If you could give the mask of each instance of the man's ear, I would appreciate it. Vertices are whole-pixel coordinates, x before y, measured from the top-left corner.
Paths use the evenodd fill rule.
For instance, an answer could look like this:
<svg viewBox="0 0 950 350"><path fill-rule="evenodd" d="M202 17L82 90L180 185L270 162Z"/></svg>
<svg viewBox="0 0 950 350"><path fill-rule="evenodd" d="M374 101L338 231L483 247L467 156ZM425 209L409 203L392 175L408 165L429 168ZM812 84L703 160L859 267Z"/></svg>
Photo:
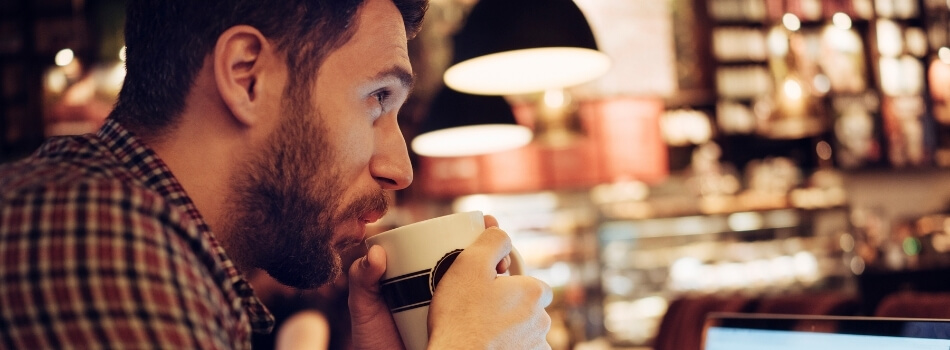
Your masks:
<svg viewBox="0 0 950 350"><path fill-rule="evenodd" d="M215 81L218 90L224 102L237 122L249 126L259 123L267 114L264 108L273 103L262 96L263 88L260 80L273 78L274 75L266 74L268 69L272 69L274 64L278 63L273 54L274 47L263 35L260 31L253 27L245 25L239 25L230 28L220 35L214 49L213 66Z"/></svg>

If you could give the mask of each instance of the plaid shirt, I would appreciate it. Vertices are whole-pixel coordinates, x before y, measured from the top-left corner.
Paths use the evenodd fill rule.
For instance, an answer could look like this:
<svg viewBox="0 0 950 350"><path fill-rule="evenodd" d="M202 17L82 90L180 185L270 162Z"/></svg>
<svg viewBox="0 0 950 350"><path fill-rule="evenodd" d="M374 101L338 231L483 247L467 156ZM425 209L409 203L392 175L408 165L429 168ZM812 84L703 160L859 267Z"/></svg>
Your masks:
<svg viewBox="0 0 950 350"><path fill-rule="evenodd" d="M270 332L274 320L230 260L175 177L153 151L117 123L110 119L96 135L51 138L31 158L0 166L0 348L15 349L118 348L221 349L250 349L251 331Z"/></svg>

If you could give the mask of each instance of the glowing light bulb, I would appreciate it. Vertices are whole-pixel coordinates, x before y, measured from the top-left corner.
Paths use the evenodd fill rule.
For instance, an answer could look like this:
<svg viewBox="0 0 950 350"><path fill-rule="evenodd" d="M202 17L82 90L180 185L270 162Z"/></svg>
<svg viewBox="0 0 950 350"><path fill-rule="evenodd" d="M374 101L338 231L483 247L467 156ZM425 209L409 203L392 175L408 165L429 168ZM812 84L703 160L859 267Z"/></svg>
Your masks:
<svg viewBox="0 0 950 350"><path fill-rule="evenodd" d="M55 56L54 61L57 66L64 67L72 63L75 57L73 50L67 48L59 51Z"/></svg>
<svg viewBox="0 0 950 350"><path fill-rule="evenodd" d="M833 15L832 20L833 24L837 27L843 29L850 29L852 26L852 21L850 17L846 14L842 12L838 12Z"/></svg>
<svg viewBox="0 0 950 350"><path fill-rule="evenodd" d="M938 56L941 61L946 64L950 64L950 48L946 47L941 47L938 51Z"/></svg>
<svg viewBox="0 0 950 350"><path fill-rule="evenodd" d="M546 107L553 108L557 108L561 107L565 105L566 97L564 91L560 89L556 89L554 90L548 90L544 92L543 99L544 103Z"/></svg>
<svg viewBox="0 0 950 350"><path fill-rule="evenodd" d="M790 13L786 13L781 20L786 28L791 31L798 31L801 27L801 22L799 18L795 15Z"/></svg>
<svg viewBox="0 0 950 350"><path fill-rule="evenodd" d="M783 86L783 90L786 96L791 99L796 99L796 100L801 98L803 93L801 86L797 81L793 80L787 80Z"/></svg>

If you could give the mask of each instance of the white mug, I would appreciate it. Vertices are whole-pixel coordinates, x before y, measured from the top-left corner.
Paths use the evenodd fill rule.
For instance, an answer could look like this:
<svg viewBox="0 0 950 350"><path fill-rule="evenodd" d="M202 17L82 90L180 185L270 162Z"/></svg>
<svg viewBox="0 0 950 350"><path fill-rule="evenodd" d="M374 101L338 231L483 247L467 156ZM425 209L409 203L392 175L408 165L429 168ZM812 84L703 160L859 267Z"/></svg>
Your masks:
<svg viewBox="0 0 950 350"><path fill-rule="evenodd" d="M389 307L403 342L407 350L421 350L426 348L428 343L427 317L432 296L439 281L460 252L474 242L485 229L483 214L479 211L452 214L422 221L390 230L367 238L366 242L367 248L377 244L385 249L387 258L387 268L380 283L382 293ZM522 274L524 262L516 250L512 249L509 272L515 275Z"/></svg>

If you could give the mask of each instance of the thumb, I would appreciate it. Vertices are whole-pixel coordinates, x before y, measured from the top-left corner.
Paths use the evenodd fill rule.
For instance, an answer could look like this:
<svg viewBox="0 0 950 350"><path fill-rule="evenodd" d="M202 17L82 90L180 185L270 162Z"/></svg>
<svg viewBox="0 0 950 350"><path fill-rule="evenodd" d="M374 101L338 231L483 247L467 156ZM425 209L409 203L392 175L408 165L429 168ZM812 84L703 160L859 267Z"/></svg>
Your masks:
<svg viewBox="0 0 950 350"><path fill-rule="evenodd" d="M366 256L356 260L351 266L349 272L349 307L351 315L352 329L355 349L398 349L402 347L401 340L389 310L380 292L379 281L386 269L386 253L380 246L372 246L368 251Z"/></svg>
<svg viewBox="0 0 950 350"><path fill-rule="evenodd" d="M379 246L372 246L367 252L366 256L358 259L351 265L349 272L349 280L351 289L350 294L366 294L363 296L372 296L379 297L379 282L386 268L386 252Z"/></svg>

